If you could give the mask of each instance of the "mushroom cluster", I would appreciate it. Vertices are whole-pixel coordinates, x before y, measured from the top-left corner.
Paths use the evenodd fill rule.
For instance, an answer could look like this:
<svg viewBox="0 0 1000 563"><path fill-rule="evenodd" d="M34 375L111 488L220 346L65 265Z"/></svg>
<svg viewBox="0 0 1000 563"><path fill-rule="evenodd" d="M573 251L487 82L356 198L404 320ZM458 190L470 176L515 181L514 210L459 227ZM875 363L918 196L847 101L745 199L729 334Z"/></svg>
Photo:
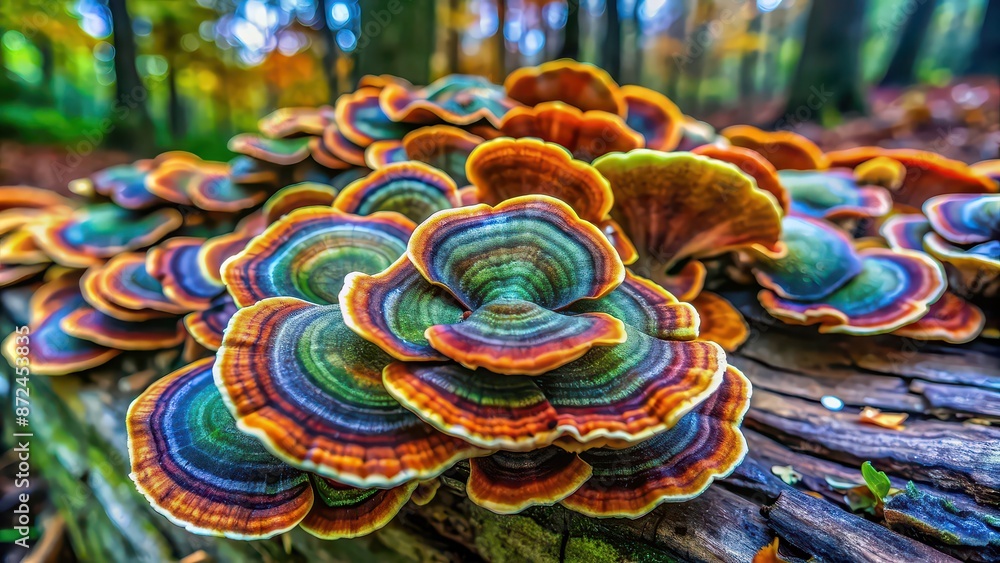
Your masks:
<svg viewBox="0 0 1000 563"><path fill-rule="evenodd" d="M753 249L741 254L762 289L758 300L770 314L787 323L818 325L819 331L861 335L890 333L911 338L961 343L997 333L982 309L992 309L988 301L996 292L997 266L997 226L996 165L989 161L970 166L926 151L864 147L824 154L807 139L790 133L775 134L740 125L722 131L734 145L755 148L779 170L777 177L790 196L790 214L783 219L782 256Z"/></svg>
<svg viewBox="0 0 1000 563"><path fill-rule="evenodd" d="M322 539L360 536L386 525L408 502L427 503L443 473L463 480L470 501L501 514L557 503L593 517L639 517L664 502L689 500L735 469L747 451L739 426L751 395L750 382L726 360L750 335L748 323L720 291L734 280L760 284L759 301L772 316L792 324L819 324L819 331L863 335L888 333L965 343L983 332L986 305L998 286L996 165L965 166L927 153L869 148L827 153L800 135L736 125L717 134L653 90L618 83L596 66L564 60L516 70L500 86L480 77L452 75L421 88L392 76L366 76L331 107L279 109L228 143L237 158L222 164L179 152L108 169L70 185L86 204L22 186L2 188L0 285L42 283L31 300L32 364L39 374L83 373L123 354L156 350L176 351L175 371L151 384L134 402L126 416L133 481L155 509L193 532L241 539L266 538L298 526ZM14 362L13 338L3 348Z"/></svg>
<svg viewBox="0 0 1000 563"><path fill-rule="evenodd" d="M520 145L553 157L542 170L563 170L555 178L578 178L579 185L551 183L583 203L592 189L610 190L596 170L557 147L535 141L498 140L482 144L469 159L468 176L485 178L475 193L502 202L461 206L448 176L423 164L402 163L385 168L345 188L330 206L301 208L279 219L223 266L222 275L239 310L230 321L215 361L198 362L156 383L134 403L128 418L134 481L156 508L192 530L238 537L265 537L297 525L325 539L365 534L386 524L420 485L468 458L468 495L475 503L503 514L556 502L592 516L641 516L662 502L690 499L736 466L747 449L738 427L749 400L749 383L727 360L719 344L698 339L698 313L656 284L629 271L603 230L551 195L516 195L525 183L519 178L493 177L477 167L482 155ZM209 455L223 438L220 422L202 416L205 409L230 413L229 432L256 439L242 454L233 446L224 457ZM240 456L273 455L255 476ZM183 438L161 440L174 431L168 412L185 419ZM186 397L202 386L205 404ZM287 487L267 487L280 472ZM245 514L226 509L233 503L249 508ZM606 216L608 204L587 213ZM239 466L242 479L226 480ZM436 206L446 207L415 223ZM212 379L219 391L209 399Z"/></svg>

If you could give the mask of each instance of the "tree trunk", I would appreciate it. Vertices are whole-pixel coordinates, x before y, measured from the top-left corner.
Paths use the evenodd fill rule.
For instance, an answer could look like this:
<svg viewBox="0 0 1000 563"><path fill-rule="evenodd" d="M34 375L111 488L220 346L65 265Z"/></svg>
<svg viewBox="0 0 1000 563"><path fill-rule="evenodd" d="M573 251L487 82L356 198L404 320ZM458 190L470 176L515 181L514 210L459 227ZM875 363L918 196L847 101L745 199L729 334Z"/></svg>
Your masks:
<svg viewBox="0 0 1000 563"><path fill-rule="evenodd" d="M111 12L115 51L114 64L116 75L116 105L112 112L113 118L117 120L117 125L113 131L109 132L109 141L113 144L132 149L136 152L145 153L151 150L155 144L154 125L146 104L148 93L140 78L136 65L137 50L130 16L126 4L126 0L108 0L108 6Z"/></svg>
<svg viewBox="0 0 1000 563"><path fill-rule="evenodd" d="M317 8L319 15L320 34L323 39L325 47L322 59L323 72L328 89L328 100L331 104L339 96L339 80L337 68L337 61L338 47L335 34L329 20L330 14L330 3L326 0L317 0Z"/></svg>
<svg viewBox="0 0 1000 563"><path fill-rule="evenodd" d="M18 84L9 75L5 65L5 60L4 49L0 48L0 101L6 101L16 99L18 96L17 88ZM0 25L0 37L2 37L7 29ZM4 132L1 128L0 132Z"/></svg>
<svg viewBox="0 0 1000 563"><path fill-rule="evenodd" d="M619 80L621 71L621 28L619 16L619 11L618 0L606 0L606 10L604 43L602 47L602 66L615 80Z"/></svg>
<svg viewBox="0 0 1000 563"><path fill-rule="evenodd" d="M917 61L920 50L930 26L935 9L937 4L935 0L923 0L917 2L915 10L907 19L905 24L902 28L900 39L881 84L885 86L906 86L916 82L915 74ZM882 31L886 33L894 34L899 33L898 25L890 20ZM904 8L911 4L905 3Z"/></svg>
<svg viewBox="0 0 1000 563"><path fill-rule="evenodd" d="M41 62L42 78L40 90L41 95L50 98L54 92L54 82L56 63L54 46L50 37L42 33L37 33L35 37L35 44L39 51L41 58Z"/></svg>
<svg viewBox="0 0 1000 563"><path fill-rule="evenodd" d="M497 38L497 54L498 76L494 78L496 82L502 83L508 73L508 59L509 53L507 49L505 31L507 11L507 4L506 0L497 0L497 7L498 29L496 34Z"/></svg>
<svg viewBox="0 0 1000 563"><path fill-rule="evenodd" d="M563 58L578 59L580 50L580 4L579 0L569 0L568 7L567 21L564 30L564 40L559 52L558 58Z"/></svg>
<svg viewBox="0 0 1000 563"><path fill-rule="evenodd" d="M858 15L865 13L866 0L845 0L837 2L829 0L817 0L812 3L808 17L803 49L789 88L786 115L778 120L776 126L781 129L803 121L819 122L824 109L832 108L842 113L864 112L866 106L862 88L859 55L863 37L863 19Z"/></svg>
<svg viewBox="0 0 1000 563"><path fill-rule="evenodd" d="M183 139L186 134L186 118L177 85L177 76L178 66L176 54L173 49L168 49L168 72L167 76L168 98L167 110L169 130L172 141L176 144ZM176 21L173 17L169 17L164 20L165 28L165 39L168 46L177 45L180 40L180 35Z"/></svg>
<svg viewBox="0 0 1000 563"><path fill-rule="evenodd" d="M740 57L739 76L738 80L739 102L747 113L753 110L747 106L752 106L755 95L758 64L762 50L760 49L755 49L745 53ZM758 13L749 24L747 34L753 34L762 35L762 25L765 14Z"/></svg>
<svg viewBox="0 0 1000 563"><path fill-rule="evenodd" d="M356 50L357 66L361 74L382 74L387 73L403 77L416 84L429 82L431 50L434 44L435 2L402 2L398 0L373 0L363 3L361 18L361 33Z"/></svg>
<svg viewBox="0 0 1000 563"><path fill-rule="evenodd" d="M967 74L979 74L1000 77L1000 0L990 0L986 8L977 44L971 55Z"/></svg>
<svg viewBox="0 0 1000 563"><path fill-rule="evenodd" d="M186 120L177 85L176 74L177 70L175 61L171 61L167 77L168 93L168 118L171 138L175 144L182 140L186 133Z"/></svg>

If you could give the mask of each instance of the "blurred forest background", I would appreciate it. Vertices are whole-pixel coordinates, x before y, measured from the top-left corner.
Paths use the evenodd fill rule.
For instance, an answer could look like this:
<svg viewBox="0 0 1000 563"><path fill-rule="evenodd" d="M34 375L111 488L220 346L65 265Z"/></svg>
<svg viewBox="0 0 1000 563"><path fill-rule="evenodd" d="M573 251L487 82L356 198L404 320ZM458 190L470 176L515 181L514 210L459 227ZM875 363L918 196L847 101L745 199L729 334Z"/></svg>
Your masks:
<svg viewBox="0 0 1000 563"><path fill-rule="evenodd" d="M622 83L640 83L668 94L689 114L719 126L739 122L790 128L790 121L809 121L831 126L878 103L875 93L910 85L945 86L964 76L976 76L969 87L949 90L954 102L969 105L996 103L996 76L1000 75L1000 0L516 0L0 0L0 139L67 147L77 143L126 149L135 156L173 148L191 150L207 158L226 159L225 140L235 132L254 129L257 119L275 107L329 103L364 74L392 73L421 84L451 72L483 74L500 83L514 67L566 56L600 64ZM812 105L816 94L824 98L816 111L795 111Z"/></svg>

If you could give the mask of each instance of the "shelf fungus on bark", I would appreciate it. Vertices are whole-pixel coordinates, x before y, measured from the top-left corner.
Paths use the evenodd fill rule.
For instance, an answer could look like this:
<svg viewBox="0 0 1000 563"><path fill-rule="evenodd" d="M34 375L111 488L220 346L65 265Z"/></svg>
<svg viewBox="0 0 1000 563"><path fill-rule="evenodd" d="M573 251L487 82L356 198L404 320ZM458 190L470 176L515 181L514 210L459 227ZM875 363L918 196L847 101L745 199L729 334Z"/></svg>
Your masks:
<svg viewBox="0 0 1000 563"><path fill-rule="evenodd" d="M627 106L626 124L642 135L644 146L650 149L665 151L675 150L681 141L684 116L676 104L664 95L651 89L635 85L627 85L620 87Z"/></svg>
<svg viewBox="0 0 1000 563"><path fill-rule="evenodd" d="M685 416L674 426L650 439L623 449L605 448L585 451L580 454L581 459L592 467L592 477L577 491L562 501L563 506L594 517L640 517L664 502L677 502L693 498L708 488L714 480L726 477L739 465L747 451L747 445L739 427L749 406L751 387L749 380L735 368L729 365L716 392Z"/></svg>
<svg viewBox="0 0 1000 563"><path fill-rule="evenodd" d="M856 167L853 172L854 178L861 184L881 186L895 192L900 189L906 177L906 168L900 161L884 156L879 156L866 161Z"/></svg>
<svg viewBox="0 0 1000 563"><path fill-rule="evenodd" d="M727 350L735 350L749 334L741 314L721 296L714 295L698 301L706 276L705 266L699 259L712 258L730 251L755 248L770 255L779 255L785 250L778 242L781 231L782 209L774 195L758 187L752 176L743 173L735 165L708 157L682 152L670 153L641 149L629 153L608 155L595 161L594 167L609 181L614 201L610 214L634 246L637 257L633 269L698 307L699 303L707 309L698 312L714 319L705 327L719 332L716 336L709 332L702 336L708 339L717 337Z"/></svg>
<svg viewBox="0 0 1000 563"><path fill-rule="evenodd" d="M382 349L358 336L345 325L338 305L314 305L294 298L274 297L240 310L231 321L219 352L215 369L217 382L242 429L259 438L274 453L289 463L349 485L361 487L394 487L416 479L433 478L461 459L482 454L476 447L435 430L393 399L382 386L382 369L393 360Z"/></svg>
<svg viewBox="0 0 1000 563"><path fill-rule="evenodd" d="M533 138L558 145L571 152L574 158L589 162L600 156L613 152L625 152L645 146L643 135L631 128L618 114L597 110L584 111L561 101L551 101L532 106L517 107L508 112L499 126L500 134L514 138Z"/></svg>
<svg viewBox="0 0 1000 563"><path fill-rule="evenodd" d="M477 201L489 205L496 205L508 199L529 194L542 194L556 198L568 204L581 218L592 223L598 223L607 217L613 204L613 196L607 180L591 165L583 161L575 159L567 149L557 144L533 139L506 139L502 138L483 143L472 152L467 163L467 171L470 183L477 188Z"/></svg>
<svg viewBox="0 0 1000 563"><path fill-rule="evenodd" d="M900 163L905 169L905 175L897 190L890 190L895 203L906 206L905 211L918 211L925 201L935 196L953 193L997 193L998 183L985 175L979 175L964 163L946 158L933 152L910 149L888 149L871 146L834 151L827 153L831 167L844 167L854 169L867 162L880 157L890 158Z"/></svg>
<svg viewBox="0 0 1000 563"><path fill-rule="evenodd" d="M292 296L322 304L335 303L345 275L355 271L378 272L393 263L405 250L414 223L395 213L380 213L364 217L344 213L331 208L313 207L298 210L285 216L248 244L246 248L226 263L223 270L223 279L237 306L246 307L268 296Z"/></svg>
<svg viewBox="0 0 1000 563"><path fill-rule="evenodd" d="M779 131L773 132L765 131L749 125L734 125L724 129L719 133L728 139L732 145L754 150L774 165L777 170L822 170L829 167L829 159L817 145L802 135L789 131Z"/></svg>
<svg viewBox="0 0 1000 563"><path fill-rule="evenodd" d="M305 136L317 136L322 134L324 130L329 124L334 122L334 111L332 107L324 105L319 107L287 107L278 109L258 120L258 130L267 137L276 138L285 138Z"/></svg>
<svg viewBox="0 0 1000 563"><path fill-rule="evenodd" d="M752 271L758 283L778 296L786 299L804 301L824 298L837 290L862 271L862 261L848 234L829 222L806 217L788 216L782 220L782 243L786 250L785 256L774 258L764 253L754 253Z"/></svg>
<svg viewBox="0 0 1000 563"><path fill-rule="evenodd" d="M931 226L926 217L919 213L902 213L890 216L883 222L879 230L880 234L891 248L900 249L923 251L923 239L926 234L931 231Z"/></svg>
<svg viewBox="0 0 1000 563"><path fill-rule="evenodd" d="M859 185L851 171L846 169L830 169L832 170L814 171L784 170L778 174L781 183L788 191L791 200L790 211L796 214L833 221L883 217L892 211L893 203L890 193L887 189L872 185Z"/></svg>
<svg viewBox="0 0 1000 563"><path fill-rule="evenodd" d="M952 267L945 261L945 270L949 275L949 288L938 301L932 304L926 315L914 323L897 329L894 334L910 338L925 340L941 340L952 343L962 343L970 341L982 334L986 323L986 316L981 308L962 296L955 293L955 287L962 291L967 289L962 283L962 276L955 276L955 271L948 272ZM924 251L924 238L931 230L931 224L923 214L898 214L890 217L881 225L880 233L891 248Z"/></svg>
<svg viewBox="0 0 1000 563"><path fill-rule="evenodd" d="M375 170L396 162L411 161L423 162L448 174L455 182L457 186L466 186L468 182L465 171L467 158L474 148L486 139L451 125L432 125L417 129L407 134L400 140L388 140L375 142L366 149L365 158L366 165Z"/></svg>
<svg viewBox="0 0 1000 563"><path fill-rule="evenodd" d="M266 224L270 224L275 222L285 215L299 208L313 206L331 206L339 191L331 185L307 181L297 183L284 187L273 194L264 204L261 210Z"/></svg>
<svg viewBox="0 0 1000 563"><path fill-rule="evenodd" d="M60 325L72 312L85 305L76 275L44 283L31 298L29 315L30 329L30 363L31 373L39 375L66 375L104 364L119 355L121 351L68 335ZM2 347L3 354L11 365L20 365L16 359L26 355L19 350L25 343L15 331L4 340Z"/></svg>
<svg viewBox="0 0 1000 563"><path fill-rule="evenodd" d="M628 510L592 508L608 485L598 485L576 502L587 513L636 516L663 501L687 499L699 493L715 477L727 474L746 450L735 426L746 405L749 389L733 393L724 351L715 343L697 339L698 314L658 286L629 272L601 231L561 201L542 194L510 199L493 207L483 204L438 212L410 233L407 229L391 266L348 275L341 286L324 273L304 268L293 273L298 281L318 277L339 295L339 305L315 304L288 296L300 291L293 285L277 283L271 256L307 255L330 246L322 234L348 218L355 229L373 219L313 208L287 214L253 243L273 252L247 252L229 262L224 273L231 291L246 293L247 303L230 321L213 368L209 359L198 369L211 370L236 428L286 464L310 473L315 497L307 517L292 507L261 517L272 533L300 522L305 530L323 537L352 537L384 525L421 483L472 457L471 498L498 512L515 512L535 504L569 503L592 475L585 455L597 456L603 483L616 483L606 460L624 451L629 464L657 458L673 469L643 476L649 500ZM141 428L167 401L154 387L140 398L130 413L130 428ZM133 439L132 461L152 474L172 467L152 467L174 455L137 448ZM350 247L366 248L368 237L346 237L329 260L355 265ZM210 532L241 536L256 525L245 521L214 522ZM191 523L190 507L152 499L178 522ZM522 466L537 477L530 487L512 488L510 470ZM690 448L688 441L698 438L712 448ZM275 242L295 251L273 251ZM728 414L715 415L723 402ZM258 264L245 267L252 254Z"/></svg>
<svg viewBox="0 0 1000 563"><path fill-rule="evenodd" d="M730 163L737 167L745 174L753 178L756 183L757 187L772 194L778 202L784 213L788 212L791 205L790 195L781 182L777 169L767 160L756 151L742 147L732 146L721 146L714 144L705 144L692 149L691 153Z"/></svg>
<svg viewBox="0 0 1000 563"><path fill-rule="evenodd" d="M155 382L133 402L128 411L127 424L132 480L154 508L175 523L192 532L241 539L266 538L293 528L307 515L315 502L309 474L284 463L272 455L253 437L239 430L212 379L213 358L207 358L193 363Z"/></svg>
<svg viewBox="0 0 1000 563"><path fill-rule="evenodd" d="M263 182L241 183L234 181L228 163L205 161L188 153L166 153L157 158L157 165L147 174L146 183L147 190L164 200L178 205L191 206L207 211L233 213L259 205L267 196L267 185ZM230 142L233 152L252 154L256 158L270 162L266 156L257 150L249 151L239 142L242 134L233 138Z"/></svg>
<svg viewBox="0 0 1000 563"><path fill-rule="evenodd" d="M870 248L858 251L862 270L836 290L823 297L806 300L795 300L782 297L770 290L762 290L759 296L760 302L771 315L793 324L819 324L819 332L832 332L859 335L866 335L887 333L919 320L942 295L947 286L943 268L926 254L914 251Z"/></svg>
<svg viewBox="0 0 1000 563"><path fill-rule="evenodd" d="M181 345L187 334L177 318L158 318L141 321L125 321L117 319L98 310L85 303L82 303L60 320L59 327L69 336L83 340L87 340L99 345L120 350L159 350Z"/></svg>
<svg viewBox="0 0 1000 563"><path fill-rule="evenodd" d="M112 166L96 172L87 177L74 180L70 182L69 189L74 193L85 196L100 195L107 197L116 204L126 209L145 209L163 204L166 201L148 190L146 183L147 176L163 159L156 159L142 159L131 163Z"/></svg>
<svg viewBox="0 0 1000 563"><path fill-rule="evenodd" d="M729 163L687 153L669 153L640 149L629 153L608 155L597 160L593 165L609 181L614 199L611 215L622 227L639 252L639 264L650 263L659 271L651 272L654 280L683 259L715 256L731 250L757 245L771 252L781 252L777 243L781 230L781 208L773 195L757 187L751 178ZM704 220L711 215L714 221Z"/></svg>
<svg viewBox="0 0 1000 563"><path fill-rule="evenodd" d="M508 96L521 103L530 106L556 101L563 102L584 111L596 110L610 113L625 118L627 111L627 104L619 86L606 71L596 66L567 59L561 59L544 63L535 67L523 67L514 71L505 79L504 86Z"/></svg>
<svg viewBox="0 0 1000 563"><path fill-rule="evenodd" d="M971 245L1000 240L1000 195L949 194L929 199L923 206L923 211L934 231L939 235L953 244L962 245Z"/></svg>
<svg viewBox="0 0 1000 563"><path fill-rule="evenodd" d="M207 308L213 299L224 290L223 284L209 276L205 275L199 256L206 239L198 237L172 237L151 248L146 254L145 268L148 274L159 282L165 295L172 301L192 311Z"/></svg>
<svg viewBox="0 0 1000 563"><path fill-rule="evenodd" d="M157 381L133 403L129 410L127 424L132 472L130 476L155 509L177 524L195 533L245 540L271 537L299 525L309 533L324 539L354 537L366 534L385 525L409 499L418 482L386 489L360 489L341 484L290 466L274 456L256 439L240 430L213 380L213 358L207 358L193 363Z"/></svg>
<svg viewBox="0 0 1000 563"><path fill-rule="evenodd" d="M217 350L221 345L224 332L230 320L238 309L231 296L227 293L223 293L214 299L207 309L192 312L184 316L183 322L186 329L196 342L205 348L213 351Z"/></svg>
<svg viewBox="0 0 1000 563"><path fill-rule="evenodd" d="M166 208L144 213L122 208L110 203L82 207L67 215L32 224L29 228L37 245L56 263L73 268L83 268L100 263L118 254L145 247L158 241L181 226L183 218L178 210Z"/></svg>
<svg viewBox="0 0 1000 563"><path fill-rule="evenodd" d="M296 164L308 158L310 154L308 138L304 137L284 138L273 138L258 134L250 133L241 133L232 137L228 143L228 149L233 152L274 164L285 166Z"/></svg>
<svg viewBox="0 0 1000 563"><path fill-rule="evenodd" d="M387 116L394 121L414 127L420 125L450 124L461 126L470 126L484 120L496 128L506 112L520 104L505 93L504 88L491 82L484 77L458 74L444 77L422 88L413 88L398 84L386 84L379 94L379 104Z"/></svg>
<svg viewBox="0 0 1000 563"><path fill-rule="evenodd" d="M147 258L144 253L122 253L102 265L89 268L81 280L81 288L84 297L90 305L106 314L124 321L141 321L186 313L190 310L167 297L160 282L148 274L145 267Z"/></svg>
<svg viewBox="0 0 1000 563"><path fill-rule="evenodd" d="M354 144L365 149L374 142L389 139L399 139L415 127L413 125L399 122L388 115L380 102L381 90L365 87L339 97L335 106L335 121L341 134Z"/></svg>
<svg viewBox="0 0 1000 563"><path fill-rule="evenodd" d="M359 215L370 215L377 212L395 212L416 223L420 223L437 211L462 206L456 183L446 174L421 162L407 161L387 165L348 185L339 193L333 204L333 208L348 213Z"/></svg>

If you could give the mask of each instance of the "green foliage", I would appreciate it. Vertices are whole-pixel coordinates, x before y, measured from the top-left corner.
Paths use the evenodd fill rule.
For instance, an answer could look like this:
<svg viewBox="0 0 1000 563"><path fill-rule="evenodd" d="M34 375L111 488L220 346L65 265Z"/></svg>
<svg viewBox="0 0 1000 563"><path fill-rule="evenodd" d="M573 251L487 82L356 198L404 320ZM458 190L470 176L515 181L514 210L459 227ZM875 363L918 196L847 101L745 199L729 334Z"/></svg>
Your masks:
<svg viewBox="0 0 1000 563"><path fill-rule="evenodd" d="M886 473L876 470L873 466L870 461L865 461L862 465L861 469L863 478L869 489L880 501L884 501L887 497L891 488L891 483Z"/></svg>

